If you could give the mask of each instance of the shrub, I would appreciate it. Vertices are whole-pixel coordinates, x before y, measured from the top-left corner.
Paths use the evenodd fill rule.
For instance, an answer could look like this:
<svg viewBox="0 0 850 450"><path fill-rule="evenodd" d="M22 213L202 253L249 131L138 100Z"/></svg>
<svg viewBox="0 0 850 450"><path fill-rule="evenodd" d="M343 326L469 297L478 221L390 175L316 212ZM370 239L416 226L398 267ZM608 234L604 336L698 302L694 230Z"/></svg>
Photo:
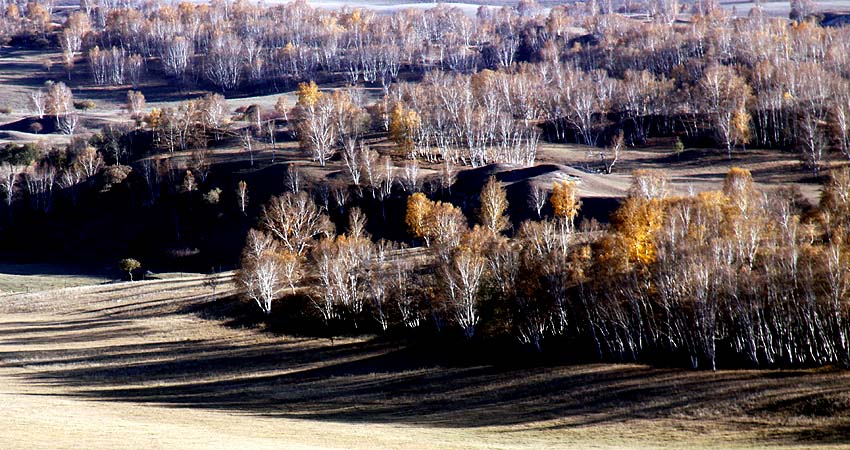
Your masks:
<svg viewBox="0 0 850 450"><path fill-rule="evenodd" d="M15 165L23 165L25 166L39 160L41 155L37 145L33 144L19 145L21 144L7 144L0 154L0 161L9 163Z"/></svg>
<svg viewBox="0 0 850 450"><path fill-rule="evenodd" d="M86 110L93 109L96 105L95 101L89 100L83 100L79 101L75 101L74 104L74 108L80 110Z"/></svg>
<svg viewBox="0 0 850 450"><path fill-rule="evenodd" d="M204 195L204 200L208 203L214 205L219 203L222 190L219 188L214 188Z"/></svg>

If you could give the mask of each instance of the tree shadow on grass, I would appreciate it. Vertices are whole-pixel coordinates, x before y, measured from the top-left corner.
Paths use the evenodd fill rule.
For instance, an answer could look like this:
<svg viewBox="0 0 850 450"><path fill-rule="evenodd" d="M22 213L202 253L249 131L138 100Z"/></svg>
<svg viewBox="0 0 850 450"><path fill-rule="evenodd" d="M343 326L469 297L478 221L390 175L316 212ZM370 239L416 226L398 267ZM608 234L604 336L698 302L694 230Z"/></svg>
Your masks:
<svg viewBox="0 0 850 450"><path fill-rule="evenodd" d="M450 428L517 425L549 428L617 424L639 419L668 419L693 420L733 427L752 427L802 417L808 425L769 433L768 441L812 444L848 443L850 401L842 402L850 382L850 374L838 371L691 371L653 368L640 365L591 364L558 365L506 353L498 363L476 354L482 349L473 344L458 342L430 346L409 344L381 338L348 338L337 341L307 337L257 335L257 331L201 333L184 340L150 329L143 320L115 309L110 316L101 314L64 321L25 321L0 323L0 339L7 349L0 356L3 365L24 364L30 369L19 374L29 382L63 385L80 398L242 412L275 417L358 423L398 423ZM210 302L190 301L166 314L197 320L203 314L220 319L238 311L208 310ZM137 302L125 300L122 305L128 311L139 311ZM150 318L154 311L141 310L141 318ZM827 404L829 416L820 416Z"/></svg>

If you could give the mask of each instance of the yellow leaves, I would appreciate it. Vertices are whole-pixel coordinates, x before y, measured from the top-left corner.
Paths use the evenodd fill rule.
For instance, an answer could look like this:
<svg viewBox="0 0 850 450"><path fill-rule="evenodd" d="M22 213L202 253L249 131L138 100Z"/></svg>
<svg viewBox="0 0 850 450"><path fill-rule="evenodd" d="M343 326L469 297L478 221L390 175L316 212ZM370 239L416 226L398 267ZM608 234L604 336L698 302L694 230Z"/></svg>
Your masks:
<svg viewBox="0 0 850 450"><path fill-rule="evenodd" d="M453 246L458 242L462 234L467 228L467 223L465 217L458 207L448 202L436 202L430 210L428 214L425 218L425 231L426 235L438 242L448 243Z"/></svg>
<svg viewBox="0 0 850 450"><path fill-rule="evenodd" d="M334 28L338 27L342 29L351 31L366 28L369 24L373 16L369 11L364 12L362 9L356 8L351 10L351 12L346 14L345 13L338 16L338 24Z"/></svg>
<svg viewBox="0 0 850 450"><path fill-rule="evenodd" d="M662 227L664 216L664 201L660 199L647 199L635 197L629 197L617 211L614 216L615 229L623 238L627 257L630 261L645 264L650 264L656 260L656 249L654 241L654 236Z"/></svg>
<svg viewBox="0 0 850 450"><path fill-rule="evenodd" d="M19 8L16 4L12 3L7 7L5 14L6 18L13 19L18 19L20 16L20 10Z"/></svg>
<svg viewBox="0 0 850 450"><path fill-rule="evenodd" d="M417 192L410 196L407 203L406 223L413 235L419 238L425 237L426 233L426 225L425 221L435 203L430 200L422 193Z"/></svg>
<svg viewBox="0 0 850 450"><path fill-rule="evenodd" d="M575 54L581 52L582 48L582 47L581 43L577 40L576 41L571 48L570 51Z"/></svg>
<svg viewBox="0 0 850 450"><path fill-rule="evenodd" d="M795 32L801 33L807 31L811 28L810 27L809 23L805 20L793 20L791 24L791 29Z"/></svg>
<svg viewBox="0 0 850 450"><path fill-rule="evenodd" d="M706 191L698 193L694 198L696 203L706 209L713 211L719 211L727 206L728 202L728 198L724 193L716 191Z"/></svg>
<svg viewBox="0 0 850 450"><path fill-rule="evenodd" d="M465 233L464 234L460 244L459 248L473 253L479 255L484 255L490 250L492 246L499 242L498 237L487 228L476 225L473 229Z"/></svg>
<svg viewBox="0 0 850 450"><path fill-rule="evenodd" d="M155 129L159 127L162 123L163 119L163 111L158 108L153 108L150 113L145 119L145 121L151 129Z"/></svg>
<svg viewBox="0 0 850 450"><path fill-rule="evenodd" d="M553 207L555 217L567 220L571 222L575 219L581 206L581 203L578 197L577 187L575 181L556 181L553 185L553 190L550 199L551 206Z"/></svg>
<svg viewBox="0 0 850 450"><path fill-rule="evenodd" d="M751 135L750 124L752 120L752 117L743 104L734 112L732 119L732 125L734 141L741 144L748 144L751 139Z"/></svg>
<svg viewBox="0 0 850 450"><path fill-rule="evenodd" d="M314 106L323 95L319 90L319 88L313 80L308 83L303 82L299 84L296 93L298 100L298 104L303 107L308 108Z"/></svg>
<svg viewBox="0 0 850 450"><path fill-rule="evenodd" d="M353 10L349 18L349 24L353 26L358 26L362 24L363 24L363 20L362 13L360 9L356 9L354 10Z"/></svg>
<svg viewBox="0 0 850 450"><path fill-rule="evenodd" d="M181 17L187 18L191 16L195 11L197 5L187 2L181 2L178 6L178 11Z"/></svg>
<svg viewBox="0 0 850 450"><path fill-rule="evenodd" d="M274 109L276 112L282 115L285 115L289 108L288 104L287 103L287 99L285 96L281 96L277 98Z"/></svg>
<svg viewBox="0 0 850 450"><path fill-rule="evenodd" d="M48 24L50 21L50 16L47 10L40 4L36 2L29 2L27 5L27 18L36 23L44 25Z"/></svg>
<svg viewBox="0 0 850 450"><path fill-rule="evenodd" d="M398 146L403 151L407 153L412 152L414 145L414 135L421 125L421 119L415 110L407 110L398 102L391 113L389 127L389 133L390 137Z"/></svg>
<svg viewBox="0 0 850 450"><path fill-rule="evenodd" d="M735 167L728 172L724 180L723 193L727 198L727 203L729 207L734 207L734 211L728 211L728 213L738 215L742 214L749 215L752 206L758 204L757 194L754 188L752 176L749 170Z"/></svg>
<svg viewBox="0 0 850 450"><path fill-rule="evenodd" d="M333 109L342 116L349 117L353 117L361 113L361 109L353 102L351 95L348 91L342 90L338 90L331 92L328 98L333 106Z"/></svg>
<svg viewBox="0 0 850 450"><path fill-rule="evenodd" d="M185 173L183 182L181 186L182 191L188 193L195 192L198 188L198 186L194 176L191 171L192 170L187 170Z"/></svg>
<svg viewBox="0 0 850 450"><path fill-rule="evenodd" d="M648 171L636 171L629 196L612 217L615 230L620 237L627 261L640 263L645 265L653 263L656 259L655 234L663 228L666 206L671 203L666 197L667 191L667 178L663 173Z"/></svg>
<svg viewBox="0 0 850 450"><path fill-rule="evenodd" d="M338 27L338 18L334 16L328 15L326 16L322 16L319 20L323 27L327 29L332 29Z"/></svg>
<svg viewBox="0 0 850 450"><path fill-rule="evenodd" d="M289 264L302 261L303 257L294 252L284 249L277 253L276 256L281 262L285 264Z"/></svg>
<svg viewBox="0 0 850 450"><path fill-rule="evenodd" d="M407 211L405 221L414 236L425 239L426 245L430 246L432 241L441 246L453 248L460 244L461 238L468 228L466 218L459 208L450 203L444 202L434 202L430 200L422 193L415 193L408 198Z"/></svg>

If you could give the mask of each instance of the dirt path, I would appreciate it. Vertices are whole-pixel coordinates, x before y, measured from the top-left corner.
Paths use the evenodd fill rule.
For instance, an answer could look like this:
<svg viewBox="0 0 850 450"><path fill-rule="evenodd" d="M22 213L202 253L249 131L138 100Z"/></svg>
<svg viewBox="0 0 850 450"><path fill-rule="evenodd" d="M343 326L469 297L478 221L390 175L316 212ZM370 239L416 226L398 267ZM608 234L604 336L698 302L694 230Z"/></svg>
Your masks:
<svg viewBox="0 0 850 450"><path fill-rule="evenodd" d="M840 447L850 442L849 374L825 371L733 371L713 373L655 369L637 365L592 365L515 369L459 364L442 365L417 359L406 349L367 339L327 340L278 336L253 328L240 328L220 312L234 304L219 300L232 288L227 274L215 281L199 277L69 288L50 292L0 297L0 440L3 448L276 448L299 449L324 448L505 448L686 448Z"/></svg>

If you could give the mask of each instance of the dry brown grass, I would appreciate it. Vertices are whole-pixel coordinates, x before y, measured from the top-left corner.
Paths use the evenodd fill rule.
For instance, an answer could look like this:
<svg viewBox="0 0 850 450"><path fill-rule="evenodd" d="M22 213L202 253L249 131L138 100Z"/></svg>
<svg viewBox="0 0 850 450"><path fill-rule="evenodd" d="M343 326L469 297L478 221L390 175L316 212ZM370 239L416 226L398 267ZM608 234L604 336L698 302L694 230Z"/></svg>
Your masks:
<svg viewBox="0 0 850 450"><path fill-rule="evenodd" d="M71 288L51 292L6 296L0 302L0 435L4 448L609 448L689 448L838 447L850 443L850 374L830 370L697 372L632 365L601 364L523 368L423 359L413 350L364 337L334 341L273 335L260 329L229 326L211 300L231 292L229 274L222 275L214 294L204 276Z"/></svg>

